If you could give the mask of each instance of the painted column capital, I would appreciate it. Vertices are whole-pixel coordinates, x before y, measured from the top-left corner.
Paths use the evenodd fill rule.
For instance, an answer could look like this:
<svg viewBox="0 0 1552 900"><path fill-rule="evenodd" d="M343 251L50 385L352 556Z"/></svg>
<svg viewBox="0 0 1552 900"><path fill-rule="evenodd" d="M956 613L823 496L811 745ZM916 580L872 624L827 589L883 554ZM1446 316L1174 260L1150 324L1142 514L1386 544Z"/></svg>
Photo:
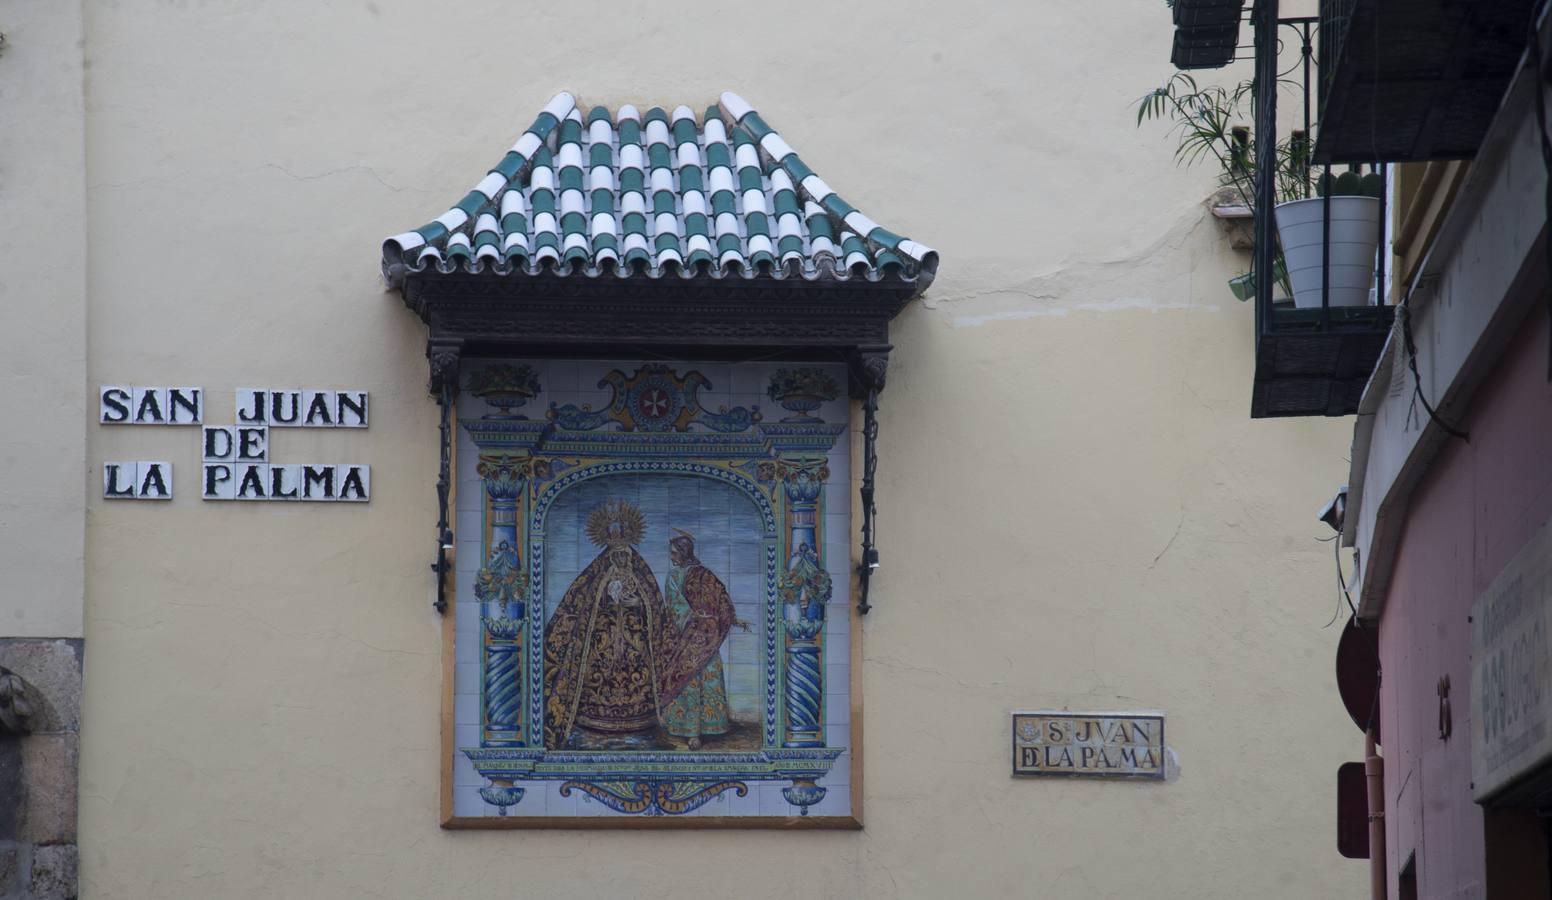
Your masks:
<svg viewBox="0 0 1552 900"><path fill-rule="evenodd" d="M527 477L533 473L534 461L530 456L510 454L485 454L480 456L475 470L481 476L485 490L492 501L507 501L516 499Z"/></svg>

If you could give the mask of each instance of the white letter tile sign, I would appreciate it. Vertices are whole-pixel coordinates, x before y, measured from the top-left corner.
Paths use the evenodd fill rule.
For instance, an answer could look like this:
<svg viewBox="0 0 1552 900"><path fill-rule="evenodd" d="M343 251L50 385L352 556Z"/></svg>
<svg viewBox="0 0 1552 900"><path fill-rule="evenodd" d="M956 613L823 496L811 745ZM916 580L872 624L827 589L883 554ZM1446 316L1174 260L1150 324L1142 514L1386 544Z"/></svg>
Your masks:
<svg viewBox="0 0 1552 900"><path fill-rule="evenodd" d="M181 388L168 388L167 393L167 424L186 425L201 424L203 417L203 392L200 388L185 387Z"/></svg>
<svg viewBox="0 0 1552 900"><path fill-rule="evenodd" d="M131 420L134 388L127 386L102 386L100 390L100 424L128 424Z"/></svg>
<svg viewBox="0 0 1552 900"><path fill-rule="evenodd" d="M287 390L272 390L268 392L269 399L268 408L269 425L276 427L300 426L302 422L301 392L298 388Z"/></svg>
<svg viewBox="0 0 1552 900"><path fill-rule="evenodd" d="M241 388L236 391L235 422L240 425L261 425L267 423L268 391L260 389L246 388Z"/></svg>
<svg viewBox="0 0 1552 900"><path fill-rule="evenodd" d="M165 389L152 387L148 388L136 387L133 391L133 413L131 421L135 424L166 424L166 419L164 411L167 393Z"/></svg>
<svg viewBox="0 0 1552 900"><path fill-rule="evenodd" d="M138 499L170 500L173 496L173 480L172 463L165 461L141 461L136 463Z"/></svg>
<svg viewBox="0 0 1552 900"><path fill-rule="evenodd" d="M335 478L336 466L312 464L301 466L301 499L305 501L331 501L336 499Z"/></svg>
<svg viewBox="0 0 1552 900"><path fill-rule="evenodd" d="M205 462L228 461L235 459L236 445L236 428L227 426L205 426L202 433L203 437L202 457Z"/></svg>
<svg viewBox="0 0 1552 900"><path fill-rule="evenodd" d="M229 462L206 462L203 467L203 485L202 498L206 500L231 500L235 498L237 484L234 465Z"/></svg>
<svg viewBox="0 0 1552 900"><path fill-rule="evenodd" d="M103 465L104 499L172 500L173 495L173 474L172 463L165 461L139 461L135 462L108 462Z"/></svg>
<svg viewBox="0 0 1552 900"><path fill-rule="evenodd" d="M273 464L270 467L270 499L277 500L300 500L301 465Z"/></svg>
<svg viewBox="0 0 1552 900"><path fill-rule="evenodd" d="M371 483L370 467L365 465L335 465L336 478L339 485L337 499L342 501L365 502L369 500Z"/></svg>
<svg viewBox="0 0 1552 900"><path fill-rule="evenodd" d="M364 428L368 427L368 393L364 391L343 391L334 393L335 407L335 423L337 427Z"/></svg>
<svg viewBox="0 0 1552 900"><path fill-rule="evenodd" d="M101 386L99 390L100 424L197 425L203 421L203 390L196 387L166 388L162 387Z"/></svg>
<svg viewBox="0 0 1552 900"><path fill-rule="evenodd" d="M270 468L268 464L239 464L237 471L238 484L234 500L264 500L269 499Z"/></svg>
<svg viewBox="0 0 1552 900"><path fill-rule="evenodd" d="M240 462L261 462L267 460L268 446L268 426L243 426L235 428L234 459Z"/></svg>
<svg viewBox="0 0 1552 900"><path fill-rule="evenodd" d="M201 430L201 498L207 500L247 500L368 502L371 490L370 466L357 464L296 464L271 461L269 450L270 427L341 428L368 428L369 393L361 390L242 388L235 391L234 424L205 426ZM199 425L204 422L204 389L197 387L142 387L107 384L99 388L99 421L103 424ZM110 499L173 499L172 466L169 461L150 462L107 462L103 468L103 496Z"/></svg>
<svg viewBox="0 0 1552 900"><path fill-rule="evenodd" d="M107 499L135 499L136 495L137 462L108 462L103 464L103 496Z"/></svg>

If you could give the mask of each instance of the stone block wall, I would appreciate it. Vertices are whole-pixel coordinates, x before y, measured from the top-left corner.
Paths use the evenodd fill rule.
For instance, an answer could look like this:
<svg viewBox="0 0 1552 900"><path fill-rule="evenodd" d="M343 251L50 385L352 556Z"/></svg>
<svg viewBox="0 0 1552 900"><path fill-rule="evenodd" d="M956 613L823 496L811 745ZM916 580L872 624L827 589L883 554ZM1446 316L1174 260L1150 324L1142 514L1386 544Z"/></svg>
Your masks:
<svg viewBox="0 0 1552 900"><path fill-rule="evenodd" d="M0 728L0 900L72 900L77 897L77 810L80 703L82 672L82 643L81 639L0 638L0 675L18 675L24 684L22 696L31 715L9 717Z"/></svg>

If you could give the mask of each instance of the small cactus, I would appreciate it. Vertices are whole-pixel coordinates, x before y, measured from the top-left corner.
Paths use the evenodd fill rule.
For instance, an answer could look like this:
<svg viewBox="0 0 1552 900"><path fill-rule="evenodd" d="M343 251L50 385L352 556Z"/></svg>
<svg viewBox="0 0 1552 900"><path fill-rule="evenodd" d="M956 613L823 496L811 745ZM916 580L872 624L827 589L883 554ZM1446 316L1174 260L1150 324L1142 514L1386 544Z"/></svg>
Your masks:
<svg viewBox="0 0 1552 900"><path fill-rule="evenodd" d="M1384 178L1374 171L1364 175L1351 170L1340 174L1326 173L1317 178L1315 188L1317 196L1359 196L1379 199L1384 191Z"/></svg>

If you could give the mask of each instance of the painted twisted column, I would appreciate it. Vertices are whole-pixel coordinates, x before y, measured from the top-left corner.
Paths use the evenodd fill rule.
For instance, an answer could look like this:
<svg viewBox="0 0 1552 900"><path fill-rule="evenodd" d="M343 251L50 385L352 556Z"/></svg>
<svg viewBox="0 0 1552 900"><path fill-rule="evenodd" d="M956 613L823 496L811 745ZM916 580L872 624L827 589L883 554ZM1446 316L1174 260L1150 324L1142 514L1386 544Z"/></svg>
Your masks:
<svg viewBox="0 0 1552 900"><path fill-rule="evenodd" d="M824 600L818 596L816 581L825 573L816 540L816 527L819 500L828 471L822 462L788 465L784 482L789 512L791 554L780 584L783 603L788 612L785 621L787 637L785 706L787 711L783 745L789 747L818 747L824 745L822 716L823 682L822 636L824 621Z"/></svg>
<svg viewBox="0 0 1552 900"><path fill-rule="evenodd" d="M474 592L481 605L482 626L485 634L483 676L485 746L520 746L524 743L522 731L522 692L521 653L527 579L517 548L517 503L524 483L522 458L503 455L481 456L477 471L481 475L488 500L490 531L485 562L476 577Z"/></svg>

